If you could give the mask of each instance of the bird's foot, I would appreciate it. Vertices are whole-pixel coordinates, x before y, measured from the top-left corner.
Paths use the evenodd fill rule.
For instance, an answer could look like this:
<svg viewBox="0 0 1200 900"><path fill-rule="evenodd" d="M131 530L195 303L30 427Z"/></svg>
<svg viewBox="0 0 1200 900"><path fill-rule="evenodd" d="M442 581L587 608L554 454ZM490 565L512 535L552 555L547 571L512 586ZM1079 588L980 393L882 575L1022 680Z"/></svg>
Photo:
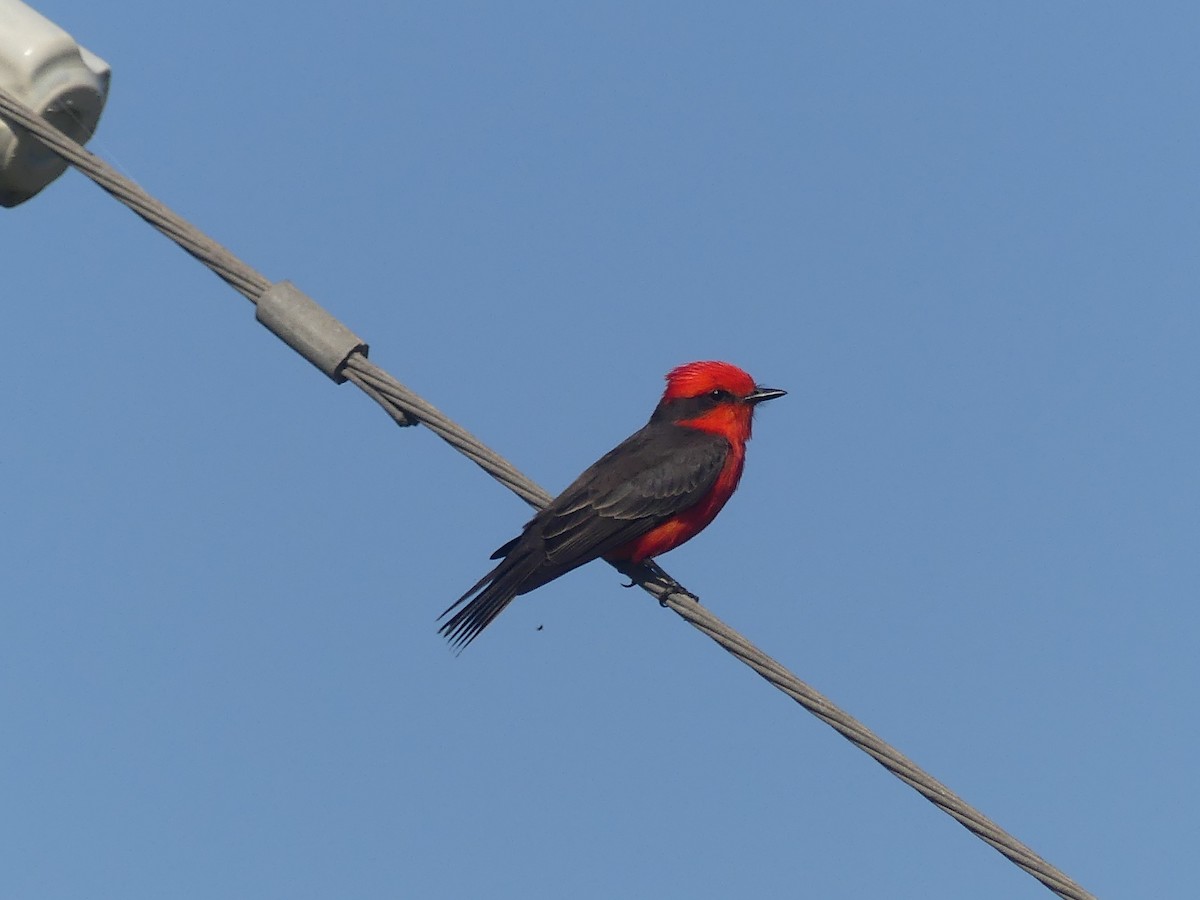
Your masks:
<svg viewBox="0 0 1200 900"><path fill-rule="evenodd" d="M626 588L643 586L653 589L661 606L666 607L668 598L672 595L679 595L698 602L698 598L670 576L652 560L646 560L640 563L627 563L621 566L621 571L630 579L629 583L621 585Z"/></svg>
<svg viewBox="0 0 1200 900"><path fill-rule="evenodd" d="M658 600L661 606L666 607L668 598L675 594L690 598L693 602L698 602L698 598L670 576L652 560L646 560L642 564L648 574L647 582L659 589Z"/></svg>
<svg viewBox="0 0 1200 900"><path fill-rule="evenodd" d="M665 608L668 607L668 601L671 596L679 596L690 600L698 604L700 599L694 594L686 589L677 582L672 579L665 583L661 584L662 590L658 597L659 605Z"/></svg>

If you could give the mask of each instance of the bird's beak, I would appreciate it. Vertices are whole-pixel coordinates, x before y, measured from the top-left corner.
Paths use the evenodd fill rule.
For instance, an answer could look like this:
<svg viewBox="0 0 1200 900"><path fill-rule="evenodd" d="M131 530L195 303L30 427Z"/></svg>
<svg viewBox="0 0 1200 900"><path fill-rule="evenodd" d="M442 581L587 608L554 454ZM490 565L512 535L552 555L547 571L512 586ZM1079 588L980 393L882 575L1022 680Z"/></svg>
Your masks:
<svg viewBox="0 0 1200 900"><path fill-rule="evenodd" d="M746 403L753 405L769 400L785 396L787 392L785 390L756 386L755 390L744 399Z"/></svg>

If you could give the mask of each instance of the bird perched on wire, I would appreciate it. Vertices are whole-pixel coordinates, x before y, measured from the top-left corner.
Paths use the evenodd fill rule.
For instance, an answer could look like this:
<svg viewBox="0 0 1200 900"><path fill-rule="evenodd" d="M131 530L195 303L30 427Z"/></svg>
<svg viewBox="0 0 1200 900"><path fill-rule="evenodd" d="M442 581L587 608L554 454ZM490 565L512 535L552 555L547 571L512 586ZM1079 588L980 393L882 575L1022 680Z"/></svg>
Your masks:
<svg viewBox="0 0 1200 900"><path fill-rule="evenodd" d="M613 563L642 564L669 589L680 589L653 562L653 558L681 545L706 527L726 503L740 481L755 408L761 402L786 395L783 390L760 386L743 370L726 362L700 361L678 366L667 375L665 392L647 424L593 464L524 527L522 533L491 555L500 562L441 615L441 619L466 602L439 630L457 648L465 647L514 599L600 556Z"/></svg>

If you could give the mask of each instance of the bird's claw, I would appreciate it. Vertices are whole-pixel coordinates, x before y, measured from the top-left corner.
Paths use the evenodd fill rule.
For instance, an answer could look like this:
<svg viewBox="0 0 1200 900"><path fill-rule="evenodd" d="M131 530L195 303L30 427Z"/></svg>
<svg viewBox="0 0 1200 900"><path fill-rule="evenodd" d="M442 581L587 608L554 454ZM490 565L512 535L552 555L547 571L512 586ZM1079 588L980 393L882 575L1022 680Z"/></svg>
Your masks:
<svg viewBox="0 0 1200 900"><path fill-rule="evenodd" d="M651 583L662 590L657 599L662 607L667 607L669 598L674 595L688 598L697 603L698 598L656 566Z"/></svg>
<svg viewBox="0 0 1200 900"><path fill-rule="evenodd" d="M673 596L679 596L690 600L697 603L699 602L699 598L675 582L668 586L664 585L664 591L658 596L658 601L663 608L669 607L668 600Z"/></svg>

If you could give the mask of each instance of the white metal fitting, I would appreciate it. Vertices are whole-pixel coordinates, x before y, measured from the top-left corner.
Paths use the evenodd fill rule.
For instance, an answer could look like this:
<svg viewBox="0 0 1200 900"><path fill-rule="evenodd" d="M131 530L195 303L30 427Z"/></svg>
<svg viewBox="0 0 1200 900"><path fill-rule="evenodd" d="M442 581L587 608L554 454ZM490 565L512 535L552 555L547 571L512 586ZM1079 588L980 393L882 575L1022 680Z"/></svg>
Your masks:
<svg viewBox="0 0 1200 900"><path fill-rule="evenodd" d="M92 137L107 98L111 70L107 63L76 43L66 32L19 0L0 0L0 86L72 139L82 144ZM28 134L0 119L0 206L13 207L38 193L66 169L65 161Z"/></svg>

